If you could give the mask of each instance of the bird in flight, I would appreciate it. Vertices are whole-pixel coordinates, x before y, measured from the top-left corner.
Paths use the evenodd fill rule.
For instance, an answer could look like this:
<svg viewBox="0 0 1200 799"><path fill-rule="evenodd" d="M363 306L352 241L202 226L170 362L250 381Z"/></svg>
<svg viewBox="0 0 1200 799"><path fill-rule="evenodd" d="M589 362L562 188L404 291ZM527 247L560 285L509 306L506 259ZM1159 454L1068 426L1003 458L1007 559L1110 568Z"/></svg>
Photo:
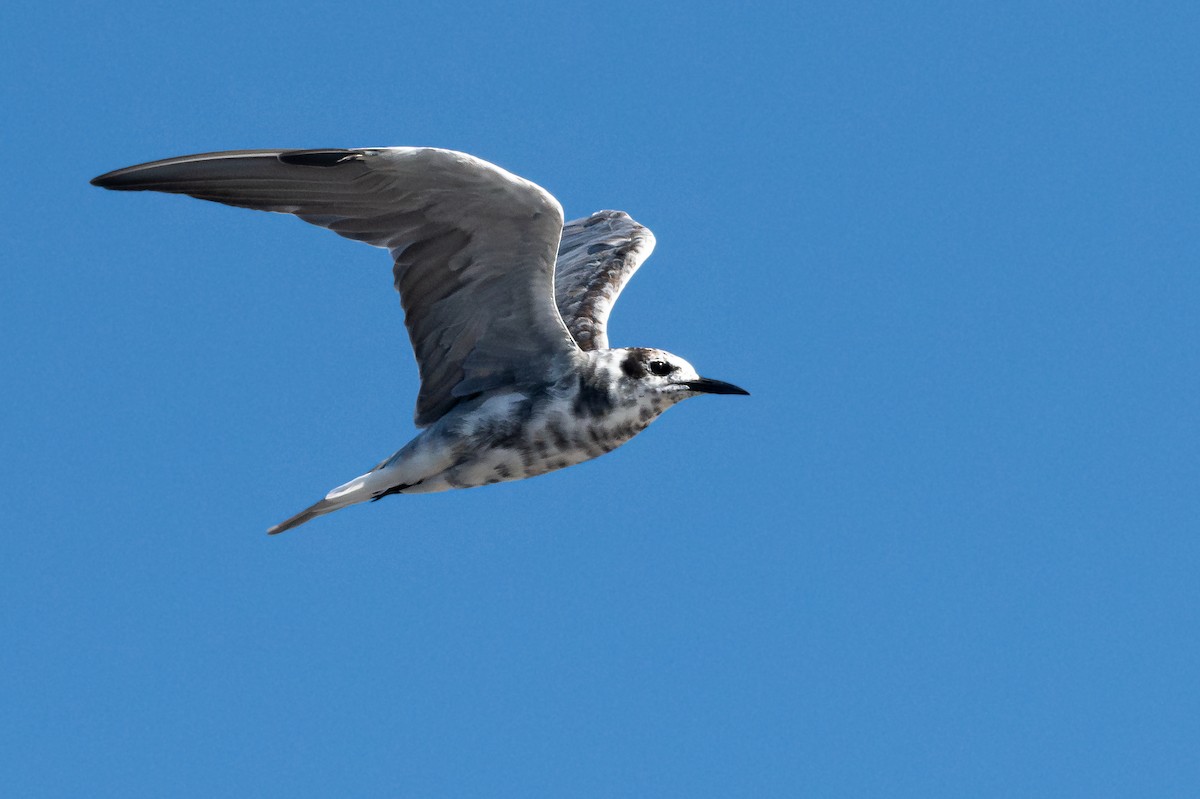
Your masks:
<svg viewBox="0 0 1200 799"><path fill-rule="evenodd" d="M670 406L698 394L749 394L733 384L702 377L684 359L654 347L609 348L606 328L609 312L626 282L654 248L654 235L621 211L602 211L564 224L562 205L543 188L473 156L441 148L391 148L229 151L172 158L112 171L90 181L101 188L179 193L234 206L291 214L351 239L388 249L394 260L393 274L421 377L414 419L421 432L401 449L364 474L329 491L323 499L268 530L277 534L335 510L388 495L435 492L533 477L596 457L626 443Z"/></svg>

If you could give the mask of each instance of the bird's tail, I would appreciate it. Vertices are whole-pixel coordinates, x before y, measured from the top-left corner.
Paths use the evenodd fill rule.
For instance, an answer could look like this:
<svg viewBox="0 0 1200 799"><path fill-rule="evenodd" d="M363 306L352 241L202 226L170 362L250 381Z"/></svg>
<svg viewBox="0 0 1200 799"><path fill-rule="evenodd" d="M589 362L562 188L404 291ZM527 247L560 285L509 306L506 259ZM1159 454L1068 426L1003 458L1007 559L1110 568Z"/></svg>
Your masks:
<svg viewBox="0 0 1200 799"><path fill-rule="evenodd" d="M273 535L284 532L307 522L314 518L334 511L353 503L343 503L323 499L318 502L278 524L268 529L268 534Z"/></svg>
<svg viewBox="0 0 1200 799"><path fill-rule="evenodd" d="M321 516L351 505L360 503L371 499L387 486L387 479L374 470L332 490L321 500L282 522L268 529L268 534L273 535L284 532L307 522L314 518Z"/></svg>

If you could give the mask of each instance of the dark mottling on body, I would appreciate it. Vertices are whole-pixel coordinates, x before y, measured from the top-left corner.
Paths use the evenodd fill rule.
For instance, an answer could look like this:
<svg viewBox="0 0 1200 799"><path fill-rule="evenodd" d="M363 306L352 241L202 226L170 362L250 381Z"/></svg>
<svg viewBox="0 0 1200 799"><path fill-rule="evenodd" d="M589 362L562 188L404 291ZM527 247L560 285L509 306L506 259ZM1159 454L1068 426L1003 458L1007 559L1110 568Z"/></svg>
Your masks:
<svg viewBox="0 0 1200 799"><path fill-rule="evenodd" d="M572 410L576 416L598 418L604 417L611 409L613 405L611 396L592 379L590 375L581 374L578 379L576 396L573 403Z"/></svg>
<svg viewBox="0 0 1200 799"><path fill-rule="evenodd" d="M562 428L559 424L555 423L549 426L547 431L556 449L565 450L569 448L570 444Z"/></svg>
<svg viewBox="0 0 1200 799"><path fill-rule="evenodd" d="M521 448L518 452L521 462L520 467L524 475L528 476L534 460L532 453L528 448Z"/></svg>

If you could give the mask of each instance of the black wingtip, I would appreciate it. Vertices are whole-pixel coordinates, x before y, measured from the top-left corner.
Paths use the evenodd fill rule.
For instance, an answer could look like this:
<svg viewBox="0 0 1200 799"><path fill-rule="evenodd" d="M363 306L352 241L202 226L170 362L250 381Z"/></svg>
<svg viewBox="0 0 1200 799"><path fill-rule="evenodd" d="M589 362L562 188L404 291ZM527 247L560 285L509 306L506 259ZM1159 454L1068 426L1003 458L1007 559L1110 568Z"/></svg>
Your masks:
<svg viewBox="0 0 1200 799"><path fill-rule="evenodd" d="M252 161L269 158L290 166L327 168L365 159L367 151L359 149L329 149L290 150L242 150L200 154L160 160L123 168L106 173L92 179L90 184L102 188L120 190L153 190L182 193L190 193L187 187L199 180L210 180L228 177L227 171L236 170L236 164L244 158Z"/></svg>
<svg viewBox="0 0 1200 799"><path fill-rule="evenodd" d="M91 185L103 188L117 190L142 188L139 186L135 185L135 181L130 180L126 177L132 168L125 168L106 173L93 178L89 181Z"/></svg>

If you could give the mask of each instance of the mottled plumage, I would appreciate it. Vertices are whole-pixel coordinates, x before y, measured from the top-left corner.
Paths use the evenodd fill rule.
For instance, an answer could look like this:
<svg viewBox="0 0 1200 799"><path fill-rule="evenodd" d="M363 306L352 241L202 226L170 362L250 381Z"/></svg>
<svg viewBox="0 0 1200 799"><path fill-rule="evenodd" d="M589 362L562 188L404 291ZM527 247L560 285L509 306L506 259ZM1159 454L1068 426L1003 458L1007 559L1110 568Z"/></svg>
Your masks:
<svg viewBox="0 0 1200 799"><path fill-rule="evenodd" d="M92 180L104 188L182 193L235 206L288 213L348 237L390 250L394 261L393 275L422 379L413 419L424 430L402 449L365 474L329 492L324 499L268 531L278 533L341 507L394 494L424 493L531 477L596 457L629 440L674 402L699 393L747 393L732 385L699 377L690 365L669 353L649 348L609 349L606 328L608 315L623 286L654 248L653 235L622 212L604 211L564 224L561 206L545 189L464 153L428 148L370 148L347 150L254 150L185 156L117 170Z"/></svg>

